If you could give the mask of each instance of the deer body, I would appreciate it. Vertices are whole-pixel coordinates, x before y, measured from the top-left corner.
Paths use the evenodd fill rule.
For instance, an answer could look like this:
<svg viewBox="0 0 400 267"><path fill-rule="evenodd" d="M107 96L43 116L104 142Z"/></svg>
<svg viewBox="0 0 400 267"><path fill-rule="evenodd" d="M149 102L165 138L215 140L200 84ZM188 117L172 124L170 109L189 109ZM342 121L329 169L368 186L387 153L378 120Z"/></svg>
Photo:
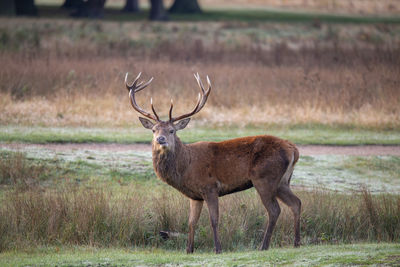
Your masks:
<svg viewBox="0 0 400 267"><path fill-rule="evenodd" d="M140 74L131 86L127 85L130 95L131 103L136 111L157 122L154 123L144 118L139 118L144 127L153 130L152 150L154 170L159 178L176 189L190 199L189 230L187 248L188 253L193 253L195 228L201 212L204 200L207 204L214 237L215 249L217 253L221 253L221 246L218 235L218 227L219 213L218 198L224 195L248 189L254 186L258 193L268 213L269 220L261 247L261 249L268 249L272 233L280 213L280 209L277 198L290 207L294 216L294 228L295 232L294 245L299 247L300 241L300 221L301 201L292 192L289 186L294 167L299 157L299 153L294 143L272 136L264 135L238 138L221 142L200 142L184 145L177 136L176 131L184 129L190 121L190 117L199 111L204 106L211 89L210 81L207 76L209 88L205 91L199 77L195 75L203 95L192 112L176 118L172 118L172 101L169 116L169 121L161 121L151 105L154 115L142 110L136 103L134 94L148 85L152 80L141 86L136 84Z"/></svg>
<svg viewBox="0 0 400 267"><path fill-rule="evenodd" d="M295 146L290 142L271 136L258 136L239 138L221 142L200 142L187 145L182 144L177 136L176 150L166 152L157 150L157 145L153 145L153 167L158 177L162 180L175 188L188 197L195 200L204 200L204 196L208 190L213 189L221 196L244 190L253 187L252 180L259 178L264 179L268 173L272 176L271 187L278 187L279 183L289 181L282 181L283 175L288 168L291 162L293 166L298 158L298 152Z"/></svg>

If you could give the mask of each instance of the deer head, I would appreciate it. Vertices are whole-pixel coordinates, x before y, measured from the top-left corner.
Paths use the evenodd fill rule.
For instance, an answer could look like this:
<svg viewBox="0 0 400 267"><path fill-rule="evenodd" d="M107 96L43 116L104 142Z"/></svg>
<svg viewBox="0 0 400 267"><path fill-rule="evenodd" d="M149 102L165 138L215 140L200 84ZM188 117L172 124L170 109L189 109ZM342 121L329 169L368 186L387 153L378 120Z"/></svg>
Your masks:
<svg viewBox="0 0 400 267"><path fill-rule="evenodd" d="M147 118L139 117L140 121L145 128L152 130L153 134L153 139L152 143L154 148L157 150L174 150L177 140L176 131L184 129L188 125L191 116L192 116L199 112L204 106L211 91L211 83L207 75L208 90L205 90L202 82L198 73L194 74L200 89L197 103L194 109L190 112L177 117L172 117L173 103L171 98L171 104L169 112L169 121L161 121L154 108L152 98L151 103L152 114L146 111L137 105L135 98L135 94L148 86L152 82L153 78L145 83L141 82L138 83L141 74L140 72L131 85L127 83L128 72L125 77L125 82L128 90L131 104L134 109Z"/></svg>

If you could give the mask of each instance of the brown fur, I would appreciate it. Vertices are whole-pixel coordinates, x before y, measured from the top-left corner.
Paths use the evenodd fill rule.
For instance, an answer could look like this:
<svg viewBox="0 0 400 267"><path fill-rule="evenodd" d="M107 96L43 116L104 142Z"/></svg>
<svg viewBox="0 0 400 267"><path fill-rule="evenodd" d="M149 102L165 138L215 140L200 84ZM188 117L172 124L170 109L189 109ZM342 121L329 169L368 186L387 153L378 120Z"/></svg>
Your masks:
<svg viewBox="0 0 400 267"><path fill-rule="evenodd" d="M218 197L250 188L255 186L269 215L269 223L264 238L261 249L268 249L272 232L280 212L279 205L275 198L279 198L292 209L295 219L295 246L299 246L300 240L299 218L301 201L289 189L290 176L299 157L299 153L295 145L291 142L267 135L238 138L221 142L199 142L186 145L182 143L175 133L170 133L174 128L174 124L167 122L158 122L153 128L154 136L152 144L153 162L154 169L158 177L190 198L189 235L187 249L188 254L193 252L194 240L194 231L204 200L208 204L210 219L214 235L216 253L221 253L221 247L218 236ZM157 138L161 135L165 137L169 146L163 147L157 142Z"/></svg>

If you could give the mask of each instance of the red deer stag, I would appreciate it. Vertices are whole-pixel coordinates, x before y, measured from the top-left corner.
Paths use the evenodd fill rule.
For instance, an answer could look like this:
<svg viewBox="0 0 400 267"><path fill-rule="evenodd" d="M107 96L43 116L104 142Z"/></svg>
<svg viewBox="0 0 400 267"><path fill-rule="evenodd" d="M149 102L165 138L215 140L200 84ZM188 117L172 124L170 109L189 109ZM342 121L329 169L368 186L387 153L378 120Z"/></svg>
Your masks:
<svg viewBox="0 0 400 267"><path fill-rule="evenodd" d="M190 117L199 112L204 106L211 91L211 84L207 75L208 88L206 91L198 74L194 75L201 90L195 108L189 113L176 117L172 117L173 104L171 99L168 121L162 121L157 114L151 101L152 114L139 107L135 99L135 94L149 85L153 78L143 84L143 82L138 83L140 73L130 86L127 82L128 72L125 78L126 86L129 92L130 101L133 108L142 115L154 121L139 117L143 126L153 131L152 150L153 166L156 174L159 178L179 191L189 198L190 202L189 229L187 245L187 253L192 253L194 248L194 241L195 227L200 215L204 200L208 206L210 222L212 227L216 253L221 253L221 246L218 234L219 209L218 197L255 187L268 213L269 221L260 249L265 251L269 246L272 233L281 210L277 198L290 207L294 216L294 247L300 246L300 220L301 202L299 198L293 194L289 186L294 167L299 157L299 153L295 145L288 141L272 136L265 135L239 138L220 142L199 142L191 144L183 144L177 136L176 131L184 129L190 121Z"/></svg>

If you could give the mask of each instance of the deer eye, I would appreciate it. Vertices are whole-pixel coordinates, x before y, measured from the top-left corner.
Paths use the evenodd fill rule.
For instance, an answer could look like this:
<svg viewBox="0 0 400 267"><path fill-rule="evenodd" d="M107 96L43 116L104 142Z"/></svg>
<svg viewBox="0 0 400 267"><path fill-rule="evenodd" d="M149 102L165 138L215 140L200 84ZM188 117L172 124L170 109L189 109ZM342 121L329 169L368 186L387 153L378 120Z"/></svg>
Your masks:
<svg viewBox="0 0 400 267"><path fill-rule="evenodd" d="M156 130L152 129L152 132L155 133L155 131Z"/></svg>
<svg viewBox="0 0 400 267"><path fill-rule="evenodd" d="M172 130L171 128L170 133L173 134L174 132L173 128Z"/></svg>

